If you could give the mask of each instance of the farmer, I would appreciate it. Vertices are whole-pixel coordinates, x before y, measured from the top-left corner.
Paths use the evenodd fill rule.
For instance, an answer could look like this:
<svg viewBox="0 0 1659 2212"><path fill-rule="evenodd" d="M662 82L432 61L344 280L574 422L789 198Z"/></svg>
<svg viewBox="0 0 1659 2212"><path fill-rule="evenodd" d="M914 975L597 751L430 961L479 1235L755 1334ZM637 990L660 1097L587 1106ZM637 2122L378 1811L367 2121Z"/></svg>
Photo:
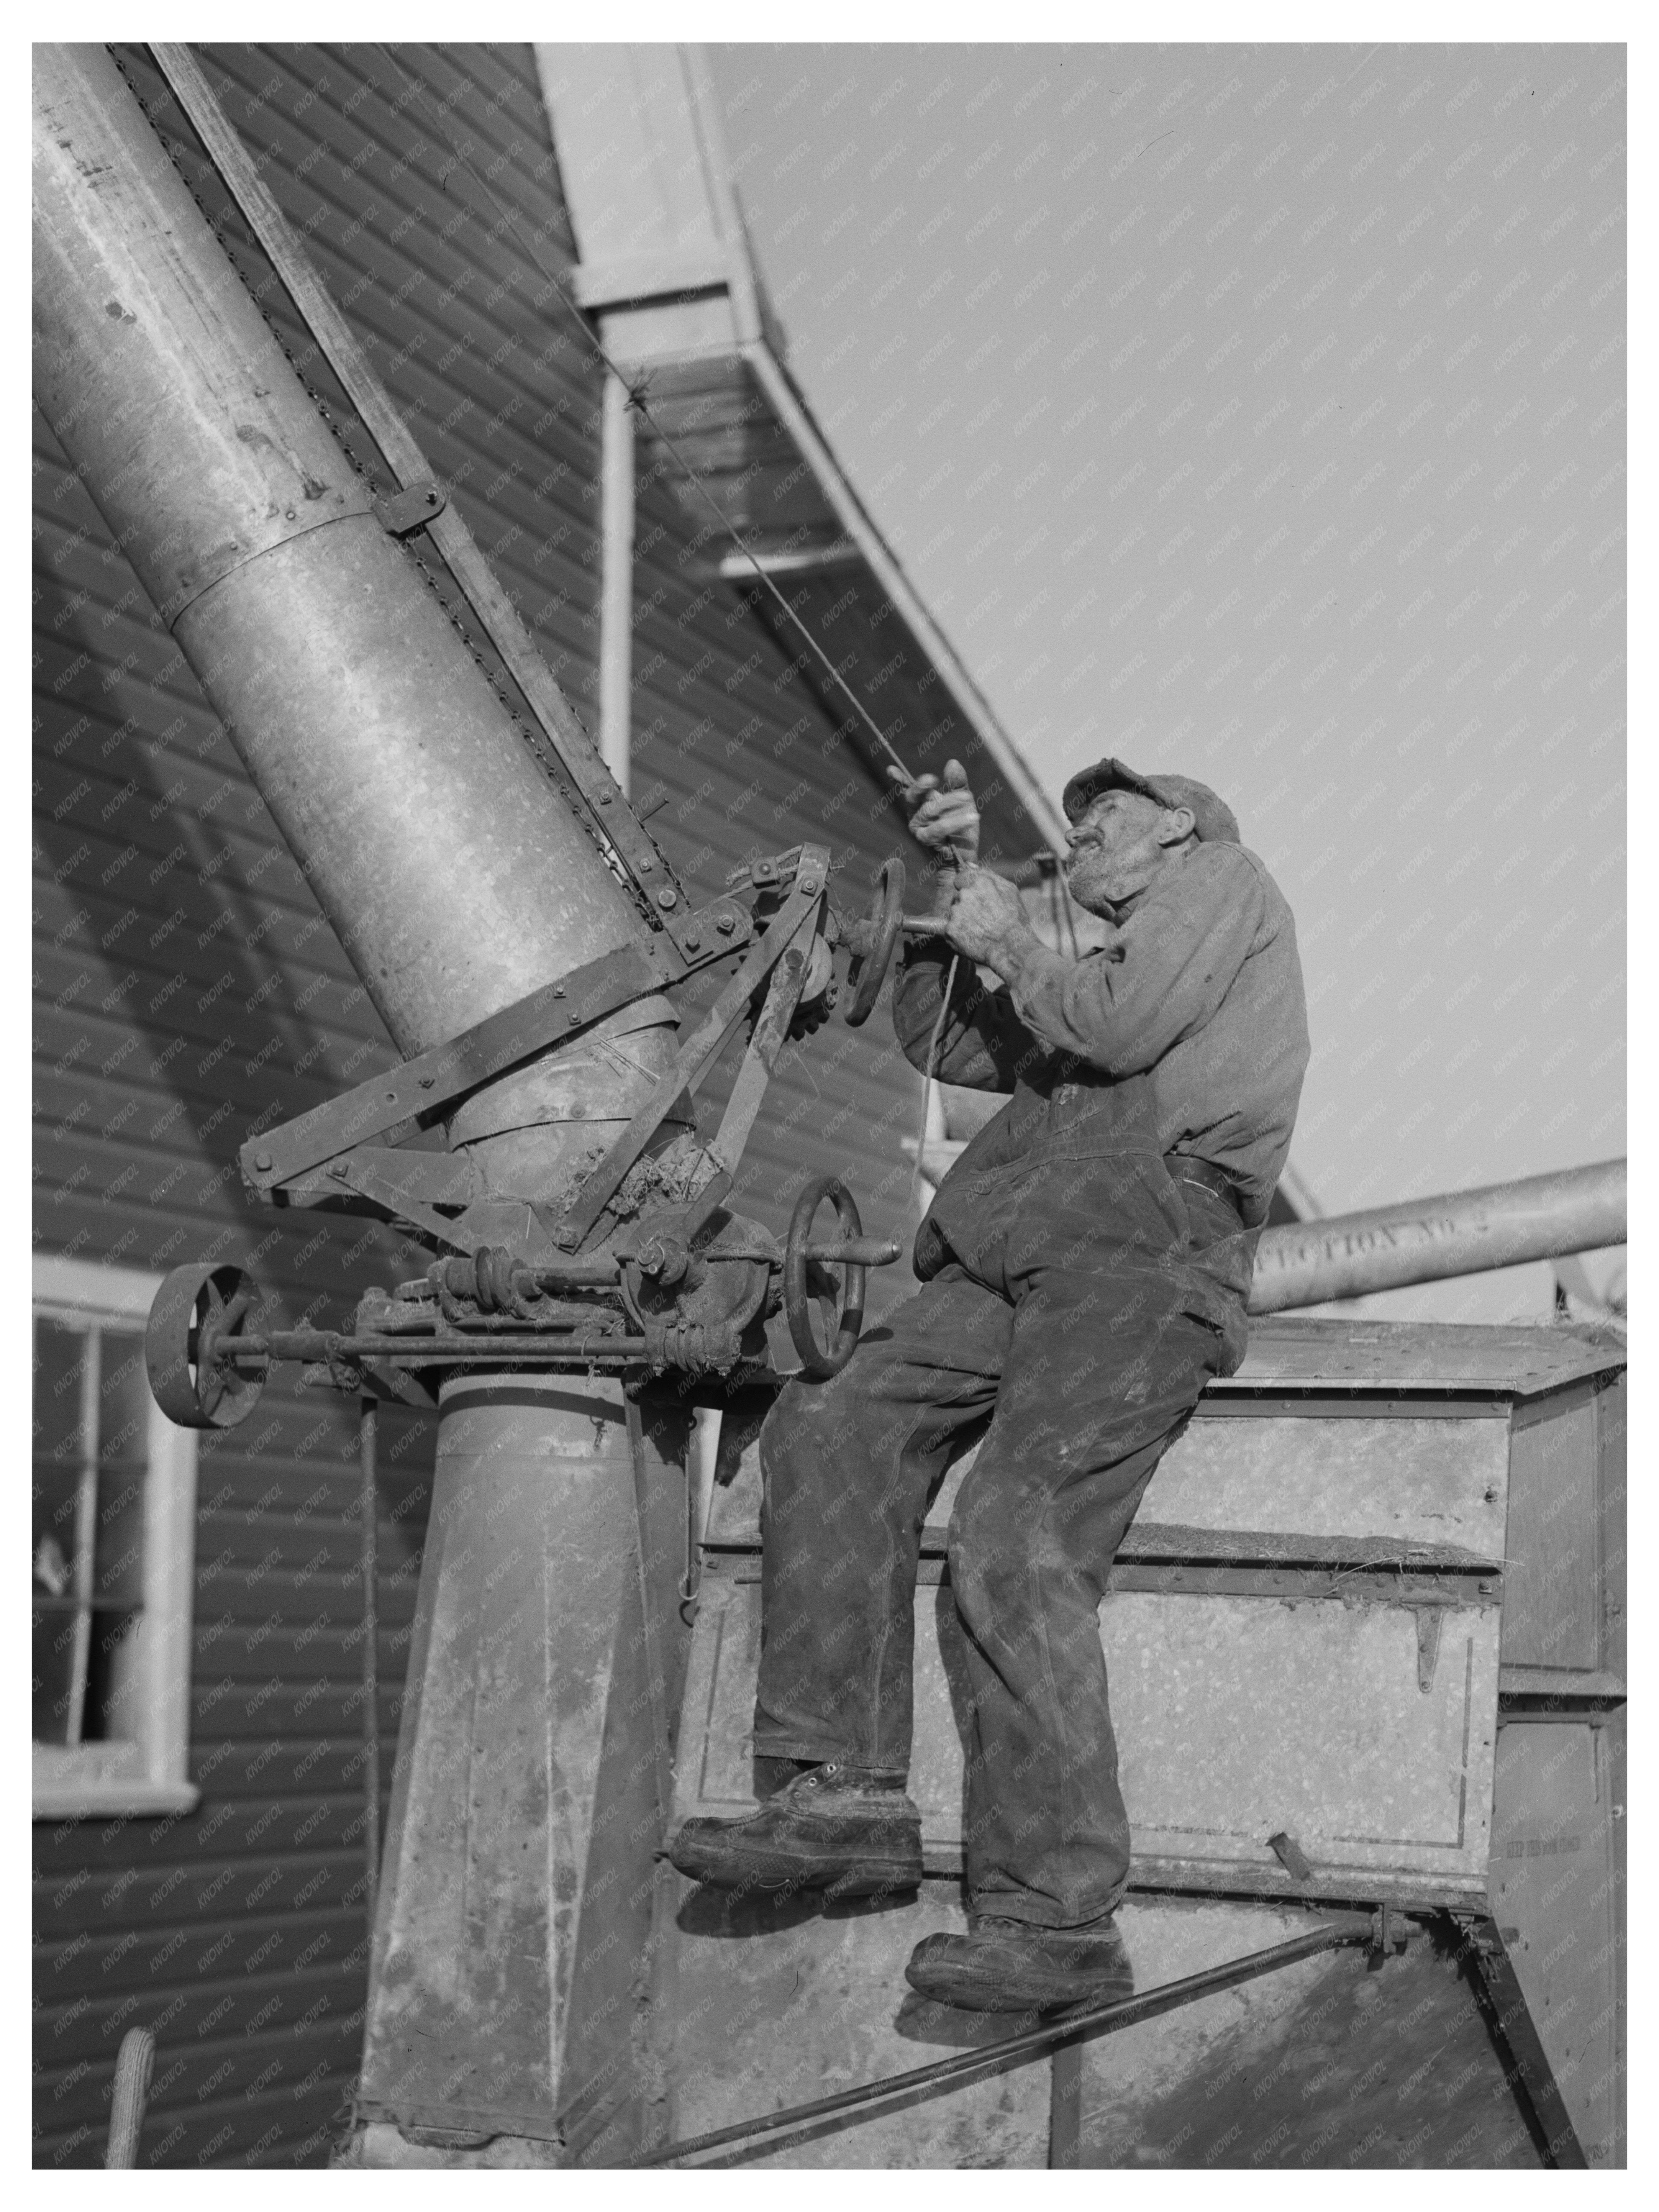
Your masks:
<svg viewBox="0 0 1659 2212"><path fill-rule="evenodd" d="M945 1081L1012 1095L947 1175L917 1236L914 1266L925 1287L872 1333L833 1381L787 1384L763 1429L763 1644L754 1735L757 1782L773 1791L747 1819L689 1820L670 1847L682 1872L720 1887L871 1895L915 1887L921 1876L919 1813L906 1792L911 1735L913 1611L921 1522L949 1462L976 1432L984 1438L949 1522L948 1564L972 1699L966 1767L966 1933L928 1936L912 1954L906 1977L926 1996L973 2009L1030 2010L1130 1993L1131 1970L1113 1918L1129 1875L1130 1845L1097 1613L1110 1566L1153 1470L1211 1380L1239 1367L1255 1240L1286 1158L1310 1044L1293 921L1283 896L1214 792L1182 775L1141 775L1108 757L1066 786L1070 896L1109 925L1104 947L1073 958L1040 943L1011 884L978 866L979 814L958 763L905 790L915 837L953 862L955 892L943 939L909 939L892 998L896 1031L910 1060Z"/></svg>

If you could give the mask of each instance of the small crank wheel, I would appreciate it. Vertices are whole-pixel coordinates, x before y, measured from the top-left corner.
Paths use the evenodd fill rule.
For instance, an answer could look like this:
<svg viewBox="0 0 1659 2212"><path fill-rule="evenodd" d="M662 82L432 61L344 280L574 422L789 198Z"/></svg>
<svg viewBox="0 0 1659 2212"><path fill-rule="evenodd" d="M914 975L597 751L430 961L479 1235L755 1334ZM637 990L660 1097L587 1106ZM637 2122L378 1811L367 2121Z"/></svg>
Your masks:
<svg viewBox="0 0 1659 2212"><path fill-rule="evenodd" d="M248 1417L262 1392L266 1378L264 1364L253 1370L234 1363L234 1346L246 1332L250 1310L258 1306L259 1294L247 1272L232 1264L195 1262L174 1269L165 1279L152 1304L145 1339L146 1365L152 1393L160 1409L177 1426L196 1429L229 1429Z"/></svg>
<svg viewBox="0 0 1659 2212"><path fill-rule="evenodd" d="M896 855L884 861L878 873L873 899L866 916L848 931L848 939L853 955L848 977L852 994L844 1016L849 1026L862 1026L874 1009L890 965L902 922L907 873L902 859Z"/></svg>
<svg viewBox="0 0 1659 2212"><path fill-rule="evenodd" d="M835 1336L827 1352L816 1340L810 1310L810 1298L824 1294L812 1284L811 1270L817 1270L821 1282L826 1278L825 1264L813 1258L809 1249L814 1218L826 1200L833 1204L843 1239L861 1238L861 1219L850 1191L836 1178L823 1176L812 1180L803 1191L793 1211L787 1240L783 1274L784 1304L788 1328L805 1376L817 1382L830 1379L846 1365L858 1342L863 1320L866 1290L866 1265L850 1261L837 1262L844 1268L842 1293L835 1311Z"/></svg>

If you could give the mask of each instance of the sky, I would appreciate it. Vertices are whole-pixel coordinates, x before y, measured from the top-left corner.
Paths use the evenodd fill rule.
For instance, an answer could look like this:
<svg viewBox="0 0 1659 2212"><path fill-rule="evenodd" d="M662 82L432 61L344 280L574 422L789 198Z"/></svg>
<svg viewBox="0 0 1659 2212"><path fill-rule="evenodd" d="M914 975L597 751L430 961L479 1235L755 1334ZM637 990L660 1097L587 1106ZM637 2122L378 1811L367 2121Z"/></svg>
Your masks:
<svg viewBox="0 0 1659 2212"><path fill-rule="evenodd" d="M1214 784L1285 892L1297 920L1314 1046L1291 1163L1328 1213L1605 1159L1625 1152L1625 55L1622 47L742 46L710 53L739 197L796 375L872 514L1015 739L1054 794L1074 767L1106 753ZM1373 1301L1373 1311L1491 1321L1541 1310L1549 1273L1536 1267Z"/></svg>

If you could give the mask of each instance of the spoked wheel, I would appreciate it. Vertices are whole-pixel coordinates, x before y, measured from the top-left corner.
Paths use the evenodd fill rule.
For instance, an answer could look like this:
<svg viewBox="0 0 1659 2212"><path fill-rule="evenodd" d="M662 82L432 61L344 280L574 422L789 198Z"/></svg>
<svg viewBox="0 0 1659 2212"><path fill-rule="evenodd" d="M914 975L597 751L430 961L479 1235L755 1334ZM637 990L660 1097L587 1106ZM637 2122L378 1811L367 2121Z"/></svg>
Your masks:
<svg viewBox="0 0 1659 2212"><path fill-rule="evenodd" d="M146 1366L153 1395L162 1413L178 1426L198 1429L229 1429L248 1417L264 1390L265 1365L234 1364L232 1350L238 1339L250 1334L249 1319L259 1303L259 1294L249 1273L231 1263L196 1263L177 1267L166 1277L153 1302L146 1333Z"/></svg>
<svg viewBox="0 0 1659 2212"><path fill-rule="evenodd" d="M807 1378L820 1381L832 1377L846 1365L859 1340L864 1313L866 1267L896 1257L896 1247L864 1244L860 1217L852 1194L840 1181L828 1176L813 1179L803 1191L793 1213L786 1246L783 1279L785 1310L791 1337ZM826 1200L833 1205L841 1237L833 1243L815 1246L811 1235L815 1218ZM823 1309L834 1331L827 1350L817 1342L810 1309L814 1300ZM839 1296L833 1268L842 1269Z"/></svg>
<svg viewBox="0 0 1659 2212"><path fill-rule="evenodd" d="M872 902L865 916L848 928L845 937L853 955L848 975L850 996L844 1017L850 1026L861 1026L872 1012L890 966L902 922L907 875L903 860L896 855L884 862L878 874Z"/></svg>

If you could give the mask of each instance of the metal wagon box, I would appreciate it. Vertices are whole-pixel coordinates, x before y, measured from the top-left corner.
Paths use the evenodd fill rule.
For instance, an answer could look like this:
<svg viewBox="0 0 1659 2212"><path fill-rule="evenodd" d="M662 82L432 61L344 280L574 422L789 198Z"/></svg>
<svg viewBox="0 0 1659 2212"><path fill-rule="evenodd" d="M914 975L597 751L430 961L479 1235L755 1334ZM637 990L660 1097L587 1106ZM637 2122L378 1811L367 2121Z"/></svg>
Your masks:
<svg viewBox="0 0 1659 2212"><path fill-rule="evenodd" d="M1456 1915L1475 1933L1482 1972L1547 2133L1569 2129L1588 2163L1610 2166L1622 2156L1625 1347L1594 1331L1285 1320L1258 1323L1240 1372L1213 1385L1152 1476L1099 1610L1140 1893L1371 1905ZM760 1639L759 1408L746 1422L728 1417L708 1524L677 1757L674 1817L738 1814L754 1804L750 1740ZM972 1449L949 1472L924 1523L916 1620L915 1796L930 1875L960 1871L965 1695L945 1540L951 1505Z"/></svg>

